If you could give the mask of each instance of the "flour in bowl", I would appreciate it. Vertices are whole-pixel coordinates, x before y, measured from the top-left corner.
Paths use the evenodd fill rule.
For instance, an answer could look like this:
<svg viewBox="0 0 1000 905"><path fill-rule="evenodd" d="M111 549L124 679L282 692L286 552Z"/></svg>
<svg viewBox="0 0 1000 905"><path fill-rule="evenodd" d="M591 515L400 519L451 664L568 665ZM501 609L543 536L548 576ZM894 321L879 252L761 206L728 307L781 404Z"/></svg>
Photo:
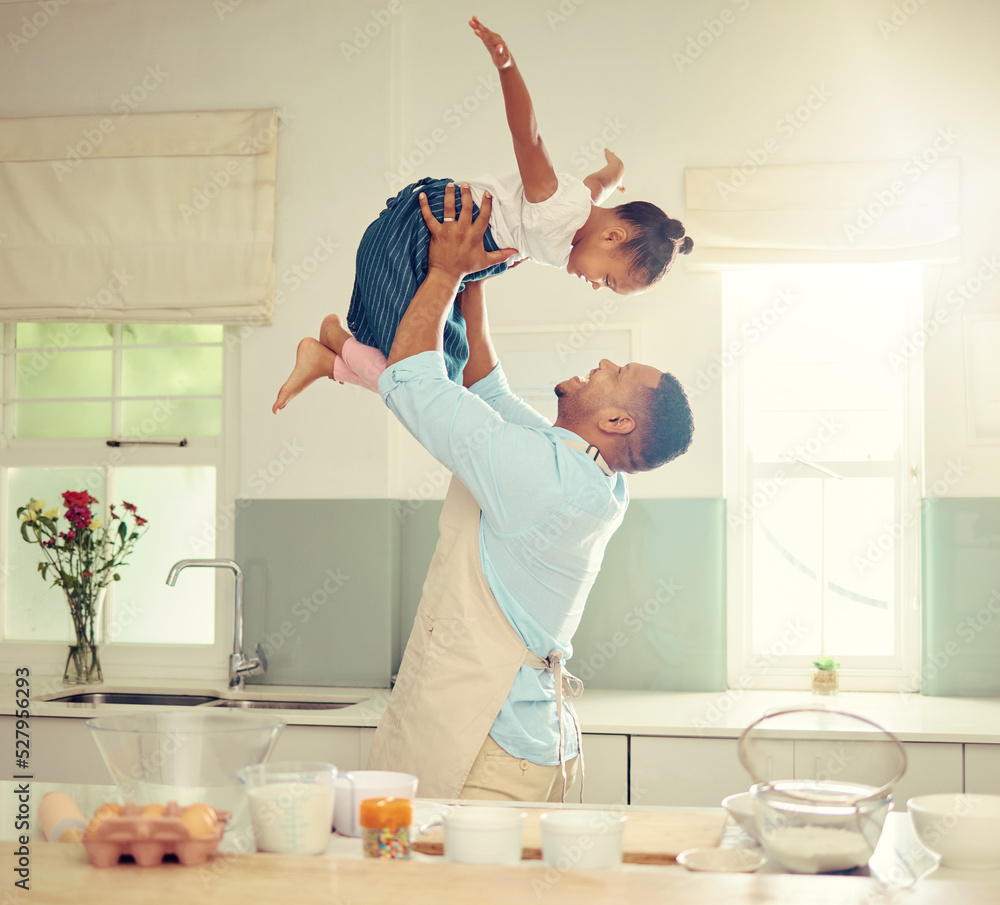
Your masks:
<svg viewBox="0 0 1000 905"><path fill-rule="evenodd" d="M827 827L782 827L767 834L763 840L767 853L792 872L809 874L846 870L861 866L867 863L874 849L860 833L846 829Z"/></svg>

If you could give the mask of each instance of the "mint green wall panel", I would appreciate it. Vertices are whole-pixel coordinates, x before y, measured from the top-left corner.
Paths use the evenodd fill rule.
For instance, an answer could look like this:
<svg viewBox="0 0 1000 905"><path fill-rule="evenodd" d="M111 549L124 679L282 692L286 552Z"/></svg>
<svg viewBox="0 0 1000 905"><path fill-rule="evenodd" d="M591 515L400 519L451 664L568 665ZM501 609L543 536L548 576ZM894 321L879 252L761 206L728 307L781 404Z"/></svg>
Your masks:
<svg viewBox="0 0 1000 905"><path fill-rule="evenodd" d="M574 653L568 667L591 688L684 691L723 691L727 686L726 647L726 502L720 499L631 500L624 522L608 545L602 569L590 596L581 624L574 639Z"/></svg>
<svg viewBox="0 0 1000 905"><path fill-rule="evenodd" d="M924 694L935 696L1000 696L1000 498L971 499L938 498L921 500L922 622L921 688Z"/></svg>
<svg viewBox="0 0 1000 905"><path fill-rule="evenodd" d="M269 674L249 680L266 684L362 685L387 687L408 639L437 538L441 501L338 500L330 501L255 501L242 510L236 524L236 558L246 572L245 648L250 651L259 640L269 655ZM591 593L569 665L592 688L716 691L726 688L725 537L725 501L718 499L632 500L624 522L608 545L602 571ZM324 600L323 583L336 584L329 572L343 580L342 586Z"/></svg>
<svg viewBox="0 0 1000 905"><path fill-rule="evenodd" d="M250 653L260 641L268 656L268 674L250 677L247 683L299 685L387 687L399 642L400 522L391 500L242 500L236 524L236 559L245 572L244 650Z"/></svg>

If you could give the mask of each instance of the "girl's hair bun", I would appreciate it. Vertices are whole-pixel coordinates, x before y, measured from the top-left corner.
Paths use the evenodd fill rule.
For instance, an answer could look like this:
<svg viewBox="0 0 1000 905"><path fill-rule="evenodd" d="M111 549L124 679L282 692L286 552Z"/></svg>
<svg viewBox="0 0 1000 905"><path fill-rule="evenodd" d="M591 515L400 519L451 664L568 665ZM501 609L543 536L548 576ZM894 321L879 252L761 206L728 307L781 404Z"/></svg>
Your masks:
<svg viewBox="0 0 1000 905"><path fill-rule="evenodd" d="M682 254L690 254L693 248L693 241L690 236L685 236L680 244L679 242L678 252Z"/></svg>
<svg viewBox="0 0 1000 905"><path fill-rule="evenodd" d="M685 230L681 221L674 219L667 218L664 223L663 228L664 233L667 238L674 241L680 240L684 236Z"/></svg>

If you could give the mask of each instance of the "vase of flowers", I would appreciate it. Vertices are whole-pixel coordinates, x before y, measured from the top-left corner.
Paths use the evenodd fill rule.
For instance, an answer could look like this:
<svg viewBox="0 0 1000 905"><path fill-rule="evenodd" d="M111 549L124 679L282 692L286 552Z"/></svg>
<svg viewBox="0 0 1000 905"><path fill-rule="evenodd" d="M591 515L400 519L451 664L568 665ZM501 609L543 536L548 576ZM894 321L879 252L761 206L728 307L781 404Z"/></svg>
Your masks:
<svg viewBox="0 0 1000 905"><path fill-rule="evenodd" d="M123 501L121 515L111 504L106 521L95 517L91 507L99 502L86 491L66 491L62 495L65 512L62 517L68 524L64 531L59 529L59 508L46 509L46 502L33 499L17 510L22 538L27 542L38 544L44 558L37 566L42 578L61 588L67 600L77 642L69 647L63 679L66 684L87 684L103 682L99 653L103 597L110 582L120 580L118 569L124 566L137 541L146 531L147 521L138 514L136 506Z"/></svg>

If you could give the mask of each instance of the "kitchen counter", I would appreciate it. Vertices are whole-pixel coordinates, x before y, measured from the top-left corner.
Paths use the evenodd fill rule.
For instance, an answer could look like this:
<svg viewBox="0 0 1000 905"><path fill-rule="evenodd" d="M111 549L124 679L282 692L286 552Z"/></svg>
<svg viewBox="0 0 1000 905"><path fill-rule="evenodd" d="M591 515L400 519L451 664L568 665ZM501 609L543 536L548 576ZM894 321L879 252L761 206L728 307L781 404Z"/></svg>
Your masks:
<svg viewBox="0 0 1000 905"><path fill-rule="evenodd" d="M171 862L146 868L124 863L111 868L93 868L80 845L42 842L37 821L38 803L46 791L64 791L77 801L85 815L115 796L115 787L37 783L31 784L30 827L26 830L31 900L78 901L84 889L88 900L110 905L128 902L171 903L210 896L213 902L267 903L291 893L301 902L375 903L401 900L411 903L505 903L540 899L581 905L638 901L684 903L796 903L866 903L876 902L874 879L862 876L792 876L770 862L756 875L690 873L677 865L625 864L620 871L560 871L533 860L509 867L454 865L437 856L415 855L411 863L374 862L362 858L361 840L332 833L324 855L311 857L225 851L198 868ZM938 868L905 894L908 905L996 903L1000 871L958 871ZM906 814L890 814L875 857L890 869L894 859L919 847ZM10 840L16 835L14 782L0 782L0 838ZM729 820L721 845L753 845L741 829ZM13 876L16 842L1 844L0 869ZM627 807L621 813L654 810L691 810ZM896 878L906 874L892 869L885 875ZM425 802L426 807L439 810L440 804Z"/></svg>
<svg viewBox="0 0 1000 905"><path fill-rule="evenodd" d="M735 738L749 724L772 708L824 706L869 717L907 742L939 742L1000 743L1000 698L939 698L910 694L846 692L833 697L819 697L808 692L729 689L725 692L707 693L590 690L575 705L585 733L618 735ZM66 687L55 677L31 676L31 715L41 717L88 718L145 709L136 705L49 702L38 698L73 692L170 692L254 699L312 701L361 700L356 704L332 710L267 710L283 716L290 725L357 727L376 727L388 700L388 689L250 685L242 692L230 692L224 680L138 679L111 677L102 685ZM0 714L14 714L14 675L0 676ZM823 737L814 731L808 732L811 738Z"/></svg>
<svg viewBox="0 0 1000 905"><path fill-rule="evenodd" d="M148 868L122 864L111 868L93 868L79 845L41 843L30 846L30 891L25 898L40 901L98 901L105 905L140 902L173 905L185 901L271 905L292 895L298 903L383 903L509 905L513 902L539 901L580 905L617 905L628 902L669 902L673 905L764 905L770 903L805 905L869 905L875 899L872 879L859 877L750 874L694 874L676 866L639 871L558 871L551 869L448 864L444 861L396 862L262 854L217 858L196 869L168 863ZM945 880L919 883L906 897L907 905L996 905L997 886L986 883ZM10 879L17 864L11 847L4 846L0 869Z"/></svg>

